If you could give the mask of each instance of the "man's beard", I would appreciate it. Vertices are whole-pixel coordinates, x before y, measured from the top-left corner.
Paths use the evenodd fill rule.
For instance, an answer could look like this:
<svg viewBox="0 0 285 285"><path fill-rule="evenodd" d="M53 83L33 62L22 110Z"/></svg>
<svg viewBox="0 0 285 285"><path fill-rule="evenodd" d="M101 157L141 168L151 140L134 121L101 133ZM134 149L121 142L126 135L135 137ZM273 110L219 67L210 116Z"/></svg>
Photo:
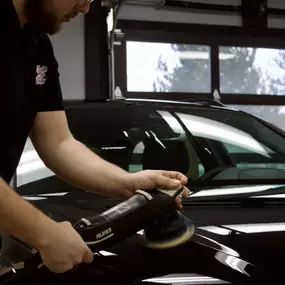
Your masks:
<svg viewBox="0 0 285 285"><path fill-rule="evenodd" d="M57 16L54 11L49 11L46 6L46 0L25 0L24 5L25 13L29 24L40 30L45 33L52 35L56 33L60 30L61 26L61 22L59 20Z"/></svg>

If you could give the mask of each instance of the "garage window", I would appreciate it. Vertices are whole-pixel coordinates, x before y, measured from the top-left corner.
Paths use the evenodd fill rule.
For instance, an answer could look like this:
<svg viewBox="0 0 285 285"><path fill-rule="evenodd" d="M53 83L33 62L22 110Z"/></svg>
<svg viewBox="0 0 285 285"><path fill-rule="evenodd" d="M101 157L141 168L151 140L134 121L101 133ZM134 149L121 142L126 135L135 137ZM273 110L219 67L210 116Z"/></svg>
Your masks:
<svg viewBox="0 0 285 285"><path fill-rule="evenodd" d="M258 95L262 94L269 95L285 95L285 50L260 48L242 47L219 47L220 75L221 92L228 94L247 94Z"/></svg>
<svg viewBox="0 0 285 285"><path fill-rule="evenodd" d="M211 75L210 52L210 47L202 45L174 44L164 43L127 41L127 88L128 92L161 92L190 93L194 92L201 93L207 93L211 92Z"/></svg>

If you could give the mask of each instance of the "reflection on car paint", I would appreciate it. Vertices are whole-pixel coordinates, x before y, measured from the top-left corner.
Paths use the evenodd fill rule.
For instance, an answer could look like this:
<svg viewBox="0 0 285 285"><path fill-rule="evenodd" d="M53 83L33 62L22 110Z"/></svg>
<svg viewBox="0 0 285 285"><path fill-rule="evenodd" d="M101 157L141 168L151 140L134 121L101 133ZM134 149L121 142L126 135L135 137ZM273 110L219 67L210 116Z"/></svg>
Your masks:
<svg viewBox="0 0 285 285"><path fill-rule="evenodd" d="M199 227L200 230L203 230L213 233L226 236L226 235L230 235L232 231L227 229L214 226L206 226L204 227Z"/></svg>
<svg viewBox="0 0 285 285"><path fill-rule="evenodd" d="M285 194L271 194L273 195L267 194L269 195L261 195L249 197L250 198L269 198L267 199L272 198L285 198Z"/></svg>
<svg viewBox="0 0 285 285"><path fill-rule="evenodd" d="M238 257L240 256L238 252L229 247L222 244L212 239L202 235L196 233L195 236L195 242L205 246L207 246L223 252L227 254L233 256Z"/></svg>
<svg viewBox="0 0 285 285"><path fill-rule="evenodd" d="M67 195L69 192L60 192L58 193L53 193L39 194L38 196L50 197L54 197L63 196Z"/></svg>
<svg viewBox="0 0 285 285"><path fill-rule="evenodd" d="M206 276L204 276L193 274L173 274L165 276L164 276L156 278L146 279L142 281L145 282L161 283L166 284L178 284L182 285L199 284L229 284L228 282L214 278Z"/></svg>
<svg viewBox="0 0 285 285"><path fill-rule="evenodd" d="M0 273L0 277L4 276L5 275L10 275L10 274L12 275L16 273L16 271L14 267L11 263L10 261L6 260L5 261L1 261Z"/></svg>
<svg viewBox="0 0 285 285"><path fill-rule="evenodd" d="M244 274L250 277L250 275L246 272L245 268L249 265L253 265L249 263L234 256L230 256L226 254L223 252L218 252L215 254L215 258L220 262L223 264L228 266L239 272Z"/></svg>
<svg viewBox="0 0 285 285"><path fill-rule="evenodd" d="M251 233L272 232L278 232L285 231L285 223L262 223L258 224L245 224L237 225L239 224L233 225L222 225L222 227L224 227L244 233ZM211 232L216 234L223 235L229 235L231 232L231 230L226 230L228 229L221 228L214 226L206 226L204 227L199 227L199 229Z"/></svg>
<svg viewBox="0 0 285 285"><path fill-rule="evenodd" d="M34 147L30 139L27 140L27 141L16 172L17 176L17 186L19 187L28 183L43 179L48 177L55 176L54 172L47 168L42 160L39 156Z"/></svg>
<svg viewBox="0 0 285 285"><path fill-rule="evenodd" d="M104 256L112 256L117 255L117 254L106 251L102 250L104 251L101 251L98 253Z"/></svg>
<svg viewBox="0 0 285 285"><path fill-rule="evenodd" d="M259 192L263 192L263 191L280 187L285 186L283 185L266 185L262 186L258 186L242 187L238 187L219 189L212 189L202 190L189 196L190 198L193 197L203 197L214 196L225 195L229 196L230 195L243 194Z"/></svg>
<svg viewBox="0 0 285 285"><path fill-rule="evenodd" d="M181 113L177 113L177 114L192 134L196 136L214 140L221 141L231 144L234 144L238 146L260 154L270 158L270 156L264 147L256 140L249 134L243 131L223 123L199 116L197 116Z"/></svg>
<svg viewBox="0 0 285 285"><path fill-rule="evenodd" d="M41 197L27 196L23 196L21 197L27 201L36 201L49 199L47 198Z"/></svg>

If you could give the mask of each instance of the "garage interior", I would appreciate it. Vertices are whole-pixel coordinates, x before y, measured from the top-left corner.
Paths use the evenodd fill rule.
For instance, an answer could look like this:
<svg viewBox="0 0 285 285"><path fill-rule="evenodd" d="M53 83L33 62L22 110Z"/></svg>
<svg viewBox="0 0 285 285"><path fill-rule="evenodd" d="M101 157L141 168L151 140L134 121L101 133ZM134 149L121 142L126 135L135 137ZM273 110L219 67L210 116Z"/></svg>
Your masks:
<svg viewBox="0 0 285 285"><path fill-rule="evenodd" d="M52 37L55 47L55 52L60 63L62 85L66 101L75 100L83 100L90 102L113 97L116 90L125 97L174 100L211 99L214 93L220 98L222 103L254 113L284 129L284 88L282 88L285 76L282 70L284 65L284 30L285 26L284 13L285 5L282 0L256 1L223 0L215 1L134 1L94 1L87 16L83 16L64 28L61 34ZM171 82L166 78L171 76L171 70L181 75L180 82ZM138 52L144 49L152 54L141 66L142 55ZM192 61L196 70L191 75L190 66ZM184 76L190 76L192 83L186 83ZM69 54L74 59L71 63L67 59ZM66 45L72 48L66 52ZM182 61L184 66L177 67ZM198 69L204 64L203 71ZM170 68L166 73L165 68ZM162 83L167 81L167 86ZM75 64L78 68L74 69Z"/></svg>
<svg viewBox="0 0 285 285"><path fill-rule="evenodd" d="M50 37L59 66L60 80L64 101L70 115L70 125L78 130L76 134L90 148L126 170L142 170L150 163L150 167L178 167L174 170L184 169L187 176L193 178L193 197L185 202L184 216L197 222L197 228L207 233L195 245L170 251L160 252L157 258L137 257L135 240L127 240L110 251L101 251L99 256L102 266L95 272L100 284L134 285L145 284L216 284L255 285L268 284L261 278L283 276L283 265L278 259L284 259L285 216L284 203L285 152L283 145L274 148L268 157L266 152L274 142L261 149L254 139L260 138L260 142L266 142L269 129L253 130L250 137L245 130L250 128L237 121L233 124L211 117L212 106L218 106L222 118L223 107L240 110L258 117L274 125L284 136L274 134L281 142L285 141L285 10L285 0L93 0L88 14L79 16L64 26L61 32ZM83 213L87 216L109 209L119 202L74 189L55 177L53 172L45 166L28 139L23 155L11 184L25 199L37 205L53 217L70 218L74 223ZM207 170L194 146L197 138L201 139L201 149L211 155L211 143L231 142L235 147L223 148L233 156L224 160L241 159L235 164L242 168L251 167L255 162L262 183L249 178L248 184L235 180L236 172L225 172L229 181L213 181L212 185L199 183L201 177L207 177ZM173 111L160 111L131 105L127 114L125 104L105 106L105 101L122 102L130 100L148 101L154 104L161 102L202 103L197 108L203 109L204 118L194 107L188 115L172 105ZM118 278L138 276L160 262L166 268L143 280L127 283ZM206 135L187 125L187 120L206 131L210 121L217 127L226 127L221 140L215 132L211 134L208 144ZM183 254L188 258L192 253L195 258L187 261L180 274L172 274L169 259L174 260L178 265ZM150 148L142 146L146 135L154 139ZM163 151L156 142L160 139L169 149L169 153ZM174 118L182 125L188 126L183 129L171 126ZM86 283L77 277L79 284L89 284L92 276L86 276ZM265 172L275 163L278 171L273 173ZM154 153L162 156L161 161L153 161ZM160 135L144 131L150 126ZM264 177L277 174L277 178L266 181ZM228 134L236 130L234 139L229 139ZM240 145L245 148L245 153L239 152ZM274 200L265 201L271 195ZM251 264L258 264L258 270ZM182 116L174 116L175 111ZM195 135L189 139L191 131ZM72 274L69 281L74 282ZM236 139L240 144L234 145Z"/></svg>

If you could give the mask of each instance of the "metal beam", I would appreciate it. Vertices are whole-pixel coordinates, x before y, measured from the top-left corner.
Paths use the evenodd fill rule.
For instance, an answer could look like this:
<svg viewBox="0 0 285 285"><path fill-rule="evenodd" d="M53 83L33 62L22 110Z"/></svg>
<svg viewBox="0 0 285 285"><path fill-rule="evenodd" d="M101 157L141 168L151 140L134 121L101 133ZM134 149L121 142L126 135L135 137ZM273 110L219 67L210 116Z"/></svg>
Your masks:
<svg viewBox="0 0 285 285"><path fill-rule="evenodd" d="M199 3L187 1L171 0L166 0L163 6L165 7L180 8L194 9L201 10L215 11L224 12L241 12L242 7L241 6L233 5L226 5Z"/></svg>
<svg viewBox="0 0 285 285"><path fill-rule="evenodd" d="M103 100L109 98L109 76L108 53L108 28L106 19L108 15L108 7L102 7L100 1L95 1L90 7L89 13L85 15L85 97L88 102L92 101Z"/></svg>
<svg viewBox="0 0 285 285"><path fill-rule="evenodd" d="M170 0L166 0L162 7L168 8L179 9L183 9L202 10L211 12L218 12L241 13L253 13L253 15L260 15L265 13L268 15L285 15L285 9L267 8L267 1L263 0L242 0L242 5L228 5L216 4L202 3L198 3L194 1ZM132 0L131 3L137 3L135 2L141 3L141 1ZM126 3L129 3L130 0L127 0ZM157 7L157 2L156 5Z"/></svg>
<svg viewBox="0 0 285 285"><path fill-rule="evenodd" d="M242 9L243 27L254 33L259 33L261 29L262 30L263 30L267 29L268 25L268 17L267 0L242 0Z"/></svg>

